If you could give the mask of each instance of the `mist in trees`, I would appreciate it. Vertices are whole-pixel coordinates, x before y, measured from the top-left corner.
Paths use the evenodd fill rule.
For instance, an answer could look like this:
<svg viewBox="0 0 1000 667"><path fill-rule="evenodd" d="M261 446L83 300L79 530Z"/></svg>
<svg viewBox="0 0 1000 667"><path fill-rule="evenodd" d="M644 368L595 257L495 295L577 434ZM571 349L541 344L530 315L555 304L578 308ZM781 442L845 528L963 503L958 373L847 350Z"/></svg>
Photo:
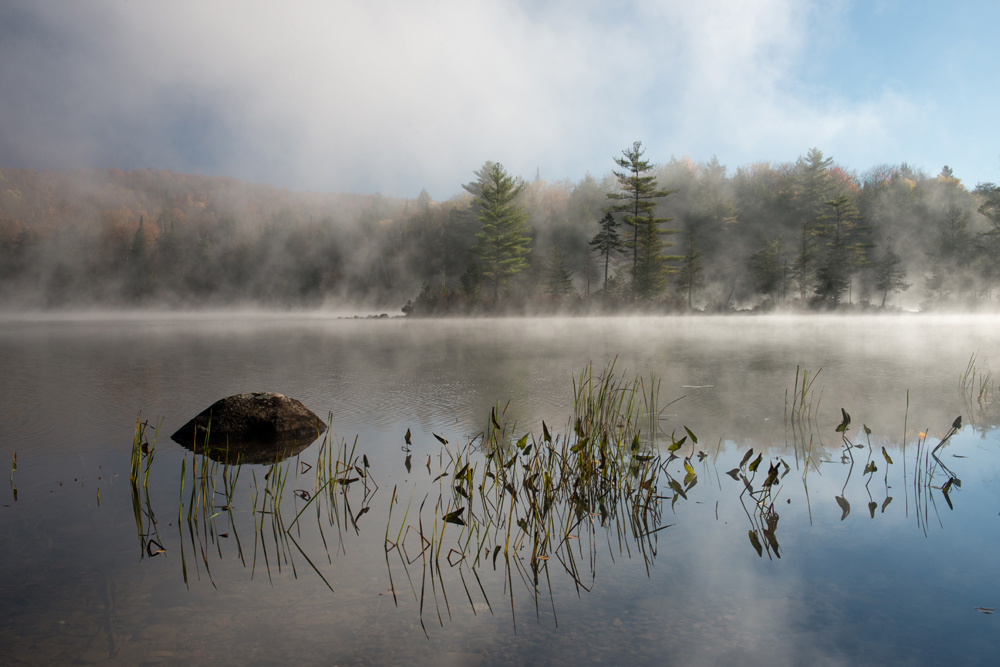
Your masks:
<svg viewBox="0 0 1000 667"><path fill-rule="evenodd" d="M609 159L609 174L572 181L522 180L494 161L469 170L472 177L459 195L437 202L425 191L412 200L373 195L344 195L298 192L226 179L147 170L97 170L63 173L0 169L0 302L6 307L214 307L219 306L314 307L348 305L394 312L404 304L411 315L504 312L730 311L735 309L994 308L1000 272L1000 187L990 182L968 187L946 166L933 176L906 164L878 165L860 173L840 165L815 147L793 162L744 164L731 171L714 159L701 163L674 158L658 164L646 159L644 146L639 141Z"/></svg>

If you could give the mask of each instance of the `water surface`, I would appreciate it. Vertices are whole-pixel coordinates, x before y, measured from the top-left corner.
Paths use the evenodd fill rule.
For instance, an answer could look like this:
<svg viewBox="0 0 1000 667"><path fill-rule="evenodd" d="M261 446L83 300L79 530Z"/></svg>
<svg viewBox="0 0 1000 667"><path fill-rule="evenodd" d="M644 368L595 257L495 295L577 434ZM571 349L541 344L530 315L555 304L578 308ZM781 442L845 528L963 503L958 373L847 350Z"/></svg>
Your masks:
<svg viewBox="0 0 1000 667"><path fill-rule="evenodd" d="M1000 497L996 433L991 406L963 400L958 381L973 353L983 369L1000 356L995 317L764 317L499 320L345 320L301 315L7 319L0 324L0 372L7 399L0 415L0 454L19 463L0 513L2 543L0 659L7 665L55 662L410 663L740 663L747 664L988 662L995 617L975 609L996 607L999 583L994 565ZM685 500L660 502L662 525L649 560L624 550L598 525L587 591L551 559L539 587L515 565L509 577L500 565L430 567L386 556L384 541L392 488L402 499L389 523L398 530L409 495L435 497L447 461L436 433L455 446L482 431L498 401L518 436L546 425L565 434L573 402L572 378L590 363L597 372L612 364L620 374L659 382L660 450L687 426L697 435L665 469L683 478L683 457L690 454L699 479ZM178 515L182 464L189 481L195 459L165 436L220 397L247 391L277 391L300 399L321 416L330 413L332 434L368 458L379 489L356 524L312 521L294 533L301 548L281 555L272 537L269 564L252 563L254 526L250 487L268 468L248 465L240 474L234 512L220 517L215 542L199 547ZM758 554L748 535L756 509L726 472L737 467L750 446L768 461L789 463L776 495L778 551ZM128 476L133 429L138 414L162 425L150 482L150 500L165 553L151 557L139 547ZM941 471L928 487L915 485L917 443L923 430L932 446L961 413L965 426L939 454L963 484L943 498ZM313 489L318 443L290 462L284 510L292 518L306 502L291 491ZM786 405L798 370L820 371L809 397L811 421L789 429ZM849 438L865 445L847 457L838 432L842 407L853 416ZM413 432L410 452L402 451L405 430ZM838 495L852 507L844 520ZM815 462L803 484L806 456ZM860 425L871 428L871 451ZM870 459L879 471L861 474Z"/></svg>

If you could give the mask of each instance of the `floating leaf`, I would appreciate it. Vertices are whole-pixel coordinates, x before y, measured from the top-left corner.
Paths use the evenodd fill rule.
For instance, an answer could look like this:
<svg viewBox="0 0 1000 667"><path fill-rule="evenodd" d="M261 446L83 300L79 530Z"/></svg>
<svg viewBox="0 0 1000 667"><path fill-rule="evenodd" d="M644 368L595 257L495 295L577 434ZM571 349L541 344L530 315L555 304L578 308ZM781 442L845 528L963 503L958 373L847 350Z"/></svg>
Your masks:
<svg viewBox="0 0 1000 667"><path fill-rule="evenodd" d="M687 439L687 436L683 436L680 441L674 440L670 446L668 446L668 451L673 452L678 450L684 443Z"/></svg>
<svg viewBox="0 0 1000 667"><path fill-rule="evenodd" d="M749 465L748 470L751 472L755 472L759 466L762 460L762 454L758 454L755 460Z"/></svg>
<svg viewBox="0 0 1000 667"><path fill-rule="evenodd" d="M464 520L461 518L462 512L463 514L465 508L463 507L451 512L447 513L443 518L445 522L451 523L462 526L466 525Z"/></svg>
<svg viewBox="0 0 1000 667"><path fill-rule="evenodd" d="M844 497L840 496L836 496L835 498L838 504L841 508L843 513L842 512L841 522L849 515L850 511L850 505L848 501Z"/></svg>
<svg viewBox="0 0 1000 667"><path fill-rule="evenodd" d="M886 497L886 498L881 506L881 512L884 513L887 506L891 503L892 499L892 497Z"/></svg>
<svg viewBox="0 0 1000 667"><path fill-rule="evenodd" d="M699 443L697 438L688 427L684 426L684 428L686 432L694 444L695 444Z"/></svg>
<svg viewBox="0 0 1000 667"><path fill-rule="evenodd" d="M874 461L870 461L866 466L862 474L867 474L876 472L877 468Z"/></svg>
<svg viewBox="0 0 1000 667"><path fill-rule="evenodd" d="M409 428L408 428L405 435L404 436L404 440L407 445L411 445L411 432Z"/></svg>
<svg viewBox="0 0 1000 667"><path fill-rule="evenodd" d="M442 443L442 444L446 445L448 444L448 440L436 434L432 433L436 439Z"/></svg>
<svg viewBox="0 0 1000 667"><path fill-rule="evenodd" d="M771 486L778 481L778 475L779 469L777 465L771 464L769 468L768 474L763 484L764 487L768 487Z"/></svg>
<svg viewBox="0 0 1000 667"><path fill-rule="evenodd" d="M744 456L741 462L739 468L743 468L750 459L754 452L752 447Z"/></svg>
<svg viewBox="0 0 1000 667"><path fill-rule="evenodd" d="M685 458L684 461L683 466L686 472L690 474L694 474L694 470L689 461L689 458Z"/></svg>
<svg viewBox="0 0 1000 667"><path fill-rule="evenodd" d="M752 545L757 552L758 556L762 557L763 553L763 549L756 530L749 530L748 533L750 541Z"/></svg>
<svg viewBox="0 0 1000 667"><path fill-rule="evenodd" d="M404 464L408 473L411 471L411 455L407 454Z"/></svg>
<svg viewBox="0 0 1000 667"><path fill-rule="evenodd" d="M779 551L779 547L774 530L762 530L762 533L769 544L774 554L779 558L781 557Z"/></svg>
<svg viewBox="0 0 1000 667"><path fill-rule="evenodd" d="M875 512L878 507L878 505L875 501L871 501L868 505L868 508L870 512L871 518L874 519Z"/></svg>
<svg viewBox="0 0 1000 667"><path fill-rule="evenodd" d="M517 448L523 450L526 446L529 435L525 434L521 439L516 442Z"/></svg>
<svg viewBox="0 0 1000 667"><path fill-rule="evenodd" d="M884 446L882 448L882 453L887 463L891 465L893 462L890 456L886 450Z"/></svg>
<svg viewBox="0 0 1000 667"><path fill-rule="evenodd" d="M699 450L698 454L698 458L699 462L703 461L707 456L707 454L703 451Z"/></svg>
<svg viewBox="0 0 1000 667"><path fill-rule="evenodd" d="M975 610L985 614L991 614L994 612L994 608L976 607Z"/></svg>
<svg viewBox="0 0 1000 667"><path fill-rule="evenodd" d="M866 435L870 436L872 433L871 429L864 424L863 425L863 429Z"/></svg>
<svg viewBox="0 0 1000 667"><path fill-rule="evenodd" d="M738 480L738 477L740 470L739 468L735 468L725 473L728 475L734 479L734 480Z"/></svg>
<svg viewBox="0 0 1000 667"><path fill-rule="evenodd" d="M668 481L668 486L678 494L678 495L686 500L687 496L685 492L679 484L674 480L672 479Z"/></svg>
<svg viewBox="0 0 1000 667"><path fill-rule="evenodd" d="M552 437L543 419L542 425L543 427L543 438L546 442L551 443L552 441Z"/></svg>
<svg viewBox="0 0 1000 667"><path fill-rule="evenodd" d="M684 481L686 491L690 491L690 489L697 484L697 475L691 474L685 476Z"/></svg>
<svg viewBox="0 0 1000 667"><path fill-rule="evenodd" d="M847 430L851 421L850 415L842 407L842 413L843 419L840 425L836 428L836 432L844 433Z"/></svg>

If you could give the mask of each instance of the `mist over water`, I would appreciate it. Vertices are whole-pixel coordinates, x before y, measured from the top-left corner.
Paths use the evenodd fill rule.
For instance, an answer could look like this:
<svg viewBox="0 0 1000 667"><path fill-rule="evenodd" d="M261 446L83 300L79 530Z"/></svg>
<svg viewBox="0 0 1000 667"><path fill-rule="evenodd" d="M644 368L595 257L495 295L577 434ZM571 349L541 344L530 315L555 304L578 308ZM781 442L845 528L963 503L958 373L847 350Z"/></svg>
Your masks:
<svg viewBox="0 0 1000 667"><path fill-rule="evenodd" d="M161 417L170 433L221 396L250 391L274 391L301 399L320 416L332 412L331 429L346 437L362 431L394 436L411 426L465 436L480 431L492 406L509 402L508 414L526 429L539 429L541 420L561 426L571 413L573 377L589 364L597 374L613 363L616 374L659 382L662 432L680 431L686 425L710 440L783 443L786 394L793 391L797 367L815 375L816 417L827 426L838 420L842 406L882 434L901 435L908 391L910 423L943 431L963 409L957 383L973 353L986 365L1000 356L994 333L998 318L977 316L665 318L661 317L436 320L342 320L311 315L226 314L191 317L79 318L8 321L0 325L3 376L21 387L10 396L10 413L0 426L0 443L28 459L35 448L97 446L103 433L127 433L136 413ZM39 441L38 433L64 436Z"/></svg>

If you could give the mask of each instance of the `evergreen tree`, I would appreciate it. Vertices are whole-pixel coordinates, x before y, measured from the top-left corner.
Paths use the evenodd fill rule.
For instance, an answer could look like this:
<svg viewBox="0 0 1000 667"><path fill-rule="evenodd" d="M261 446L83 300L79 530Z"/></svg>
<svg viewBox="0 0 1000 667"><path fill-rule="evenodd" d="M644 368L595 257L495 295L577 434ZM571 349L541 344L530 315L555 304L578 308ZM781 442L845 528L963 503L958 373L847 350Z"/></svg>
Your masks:
<svg viewBox="0 0 1000 667"><path fill-rule="evenodd" d="M565 261L557 244L552 249L548 263L546 267L546 277L548 286L548 290L553 297L557 299L561 299L571 293L573 289L572 280L572 273L566 266Z"/></svg>
<svg viewBox="0 0 1000 667"><path fill-rule="evenodd" d="M792 264L792 278L796 283L798 288L800 301L805 302L808 288L811 282L812 272L812 267L815 261L816 245L814 239L815 235L811 221L803 223L798 233L795 258Z"/></svg>
<svg viewBox="0 0 1000 667"><path fill-rule="evenodd" d="M604 261L604 277L603 290L607 293L608 285L608 272L612 255L625 253L625 245L617 229L618 224L611 212L607 212L600 222L600 230L589 243Z"/></svg>
<svg viewBox="0 0 1000 667"><path fill-rule="evenodd" d="M971 290L973 281L969 270L970 265L972 242L968 227L968 217L966 211L958 205L953 204L947 210L939 225L939 233L936 247L929 255L932 265L931 274L926 283L927 290L933 295L942 296L956 290L960 294Z"/></svg>
<svg viewBox="0 0 1000 667"><path fill-rule="evenodd" d="M688 309L692 309L692 298L693 292L701 288L704 284L704 277L701 262L701 254L698 249L695 228L689 224L686 233L687 246L681 267L677 274L677 290L679 294L687 294Z"/></svg>
<svg viewBox="0 0 1000 667"><path fill-rule="evenodd" d="M825 217L817 228L817 234L828 239L826 254L817 272L816 294L832 306L838 305L844 292L849 289L854 273L868 262L867 251L873 246L863 240L863 233L871 228L862 224L860 215L850 198L843 196L838 196L826 202L833 212Z"/></svg>
<svg viewBox="0 0 1000 667"><path fill-rule="evenodd" d="M460 282L462 290L465 295L470 302L474 302L479 301L482 278L478 265L474 257L470 256L467 262L465 270L460 277Z"/></svg>
<svg viewBox="0 0 1000 667"><path fill-rule="evenodd" d="M977 233L977 258L980 272L985 284L987 301L991 299L992 286L1000 272L1000 187L992 183L980 183L976 189L976 193L984 199L978 210L988 220L989 226L988 231Z"/></svg>
<svg viewBox="0 0 1000 667"><path fill-rule="evenodd" d="M834 187L830 177L829 170L833 163L833 158L825 158L820 150L814 147L810 149L805 158L800 157L796 163L792 182L795 192L793 204L794 215L798 218L798 235L795 258L792 267L792 276L798 285L800 301L805 302L808 288L812 281L817 249L814 237L821 232L820 224L827 216L825 204L833 194Z"/></svg>
<svg viewBox="0 0 1000 667"><path fill-rule="evenodd" d="M522 271L527 265L526 258L530 249L530 239L526 213L516 202L524 187L523 182L508 174L500 164L488 162L481 175L480 191L473 199L480 208L479 219L482 224L481 231L476 235L477 241L474 251L484 258L482 274L493 283L493 300L499 300L500 286L507 278Z"/></svg>
<svg viewBox="0 0 1000 667"><path fill-rule="evenodd" d="M877 264L875 288L883 293L881 308L885 307L887 295L890 291L894 292L905 291L910 285L905 282L907 272L901 265L902 259L894 252L890 238L883 256Z"/></svg>
<svg viewBox="0 0 1000 667"><path fill-rule="evenodd" d="M661 237L661 232L658 228L658 221L652 217L640 220L637 261L632 272L632 294L635 299L642 301L651 301L660 297L667 288L668 275L673 272L668 269L666 261L682 261L684 256L664 255L663 248L673 246L673 242L665 242Z"/></svg>
<svg viewBox="0 0 1000 667"><path fill-rule="evenodd" d="M751 256L751 268L755 292L770 298L782 288L784 267L781 261L781 254L784 248L784 244L780 235L773 240L765 242L763 246Z"/></svg>
<svg viewBox="0 0 1000 667"><path fill-rule="evenodd" d="M642 159L644 152L641 142L635 141L631 149L622 150L622 157L614 159L622 171L613 171L621 190L607 194L607 198L623 202L609 207L607 212L619 212L623 214L622 221L630 229L630 237L625 246L633 250L632 272L633 276L633 295L638 298L653 292L659 294L665 286L665 276L657 275L663 266L663 259L655 257L652 252L674 244L654 240L661 234L673 234L680 230L660 230L659 225L673 218L655 218L656 200L669 195L671 191L658 189L655 175L647 174L654 168L650 162ZM658 291L654 286L662 283Z"/></svg>

